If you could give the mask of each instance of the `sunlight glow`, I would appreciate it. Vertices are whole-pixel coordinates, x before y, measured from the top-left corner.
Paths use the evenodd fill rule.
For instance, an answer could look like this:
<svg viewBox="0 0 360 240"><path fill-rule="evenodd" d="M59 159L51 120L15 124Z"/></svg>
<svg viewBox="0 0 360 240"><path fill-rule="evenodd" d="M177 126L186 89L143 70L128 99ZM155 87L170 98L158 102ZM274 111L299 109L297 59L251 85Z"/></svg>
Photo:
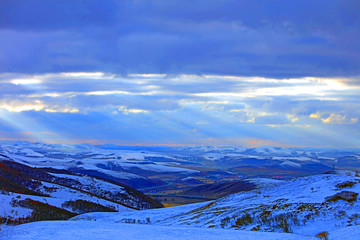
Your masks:
<svg viewBox="0 0 360 240"><path fill-rule="evenodd" d="M88 92L80 93L82 92L77 93L73 93L74 95L78 94L79 95L83 94L86 95L99 95L97 96L105 95L122 94L132 94L132 93L125 91L119 91L113 90L115 91L96 91Z"/></svg>
<svg viewBox="0 0 360 240"><path fill-rule="evenodd" d="M17 85L25 85L40 84L41 82L41 80L33 78L28 78L24 79L12 79L11 82L12 84Z"/></svg>
<svg viewBox="0 0 360 240"><path fill-rule="evenodd" d="M338 114L336 113L323 113L318 112L310 114L310 118L320 119L323 123L330 124L354 124L358 122L358 118L350 118L345 115Z"/></svg>
<svg viewBox="0 0 360 240"><path fill-rule="evenodd" d="M56 75L60 75L62 77L81 78L92 78L94 79L103 78L107 76L109 76L102 72L64 72Z"/></svg>
<svg viewBox="0 0 360 240"><path fill-rule="evenodd" d="M132 77L136 77L151 78L160 78L165 77L168 75L166 74L128 74L127 76Z"/></svg>
<svg viewBox="0 0 360 240"><path fill-rule="evenodd" d="M136 114L141 113L146 113L150 112L148 110L138 109L130 109L126 107L128 106L119 106L118 110L121 112L125 113L123 114L134 113Z"/></svg>
<svg viewBox="0 0 360 240"><path fill-rule="evenodd" d="M36 111L40 111L44 109L45 107L45 105L41 104L27 104L15 106L11 106L6 104L2 105L1 104L0 108L5 109L10 112L16 112L29 111L33 110Z"/></svg>
<svg viewBox="0 0 360 240"><path fill-rule="evenodd" d="M46 107L45 112L54 113L78 113L79 111L79 110L74 108L70 109L67 108L63 109L53 109L47 108Z"/></svg>

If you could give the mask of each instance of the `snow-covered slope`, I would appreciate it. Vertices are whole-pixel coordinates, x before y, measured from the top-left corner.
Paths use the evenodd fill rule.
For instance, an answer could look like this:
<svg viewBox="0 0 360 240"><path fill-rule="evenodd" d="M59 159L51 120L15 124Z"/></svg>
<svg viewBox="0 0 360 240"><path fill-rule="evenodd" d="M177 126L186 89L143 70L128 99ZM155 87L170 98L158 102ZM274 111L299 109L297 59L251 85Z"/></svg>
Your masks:
<svg viewBox="0 0 360 240"><path fill-rule="evenodd" d="M89 213L73 218L79 220L91 220L111 222L150 223L150 224L175 226L184 225L209 228L228 228L242 230L288 232L313 236L318 233L324 231L330 232L340 228L360 224L360 201L356 198L360 192L360 178L354 176L353 172L346 174L325 174L299 178L287 181L275 182L268 182L264 188L246 192L234 194L211 202L170 208L149 210L137 212L115 213Z"/></svg>
<svg viewBox="0 0 360 240"><path fill-rule="evenodd" d="M341 196L346 196L336 194L347 192L352 196L356 197L360 191L359 178L347 176L329 175L331 174L301 178L278 184L270 185L265 188L244 193L234 194L211 203L201 208L196 209L186 214L172 218L171 220L163 221L172 224L189 224L193 226L224 228L231 228L248 230L279 231L300 233L315 234L320 230L325 231L332 231L339 227L360 224L360 205L358 200L353 200L350 196L348 201L341 200ZM340 187L343 185L349 187Z"/></svg>

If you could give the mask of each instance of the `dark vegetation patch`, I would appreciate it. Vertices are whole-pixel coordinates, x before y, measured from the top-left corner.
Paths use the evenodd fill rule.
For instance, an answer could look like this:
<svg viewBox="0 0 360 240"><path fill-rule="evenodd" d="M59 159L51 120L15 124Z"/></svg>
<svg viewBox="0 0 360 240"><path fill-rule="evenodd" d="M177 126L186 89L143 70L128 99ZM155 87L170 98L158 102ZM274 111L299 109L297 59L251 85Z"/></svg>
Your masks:
<svg viewBox="0 0 360 240"><path fill-rule="evenodd" d="M343 200L349 202L349 203L353 202L357 199L358 193L349 191L343 191L341 192L336 194L328 197L327 196L325 200L328 202L335 202L339 200Z"/></svg>
<svg viewBox="0 0 360 240"><path fill-rule="evenodd" d="M37 180L33 179L27 175L12 168L6 164L10 161L3 160L1 161L0 162L0 188L1 190L13 192L23 194L27 194L39 196L49 196L47 195L42 193L37 189L41 186L41 182Z"/></svg>
<svg viewBox="0 0 360 240"><path fill-rule="evenodd" d="M246 213L246 214L236 220L235 224L236 225L232 227L239 227L246 226L252 223L253 221L253 219L249 213Z"/></svg>
<svg viewBox="0 0 360 240"><path fill-rule="evenodd" d="M357 182L351 181L345 181L347 182L340 183L334 186L338 189L340 189L349 188L355 185L356 183L357 185Z"/></svg>
<svg viewBox="0 0 360 240"><path fill-rule="evenodd" d="M323 240L328 240L329 239L328 236L329 235L328 232L321 232L315 235L315 237L316 237Z"/></svg>
<svg viewBox="0 0 360 240"><path fill-rule="evenodd" d="M116 210L112 208L108 207L95 203L83 200L77 200L75 201L67 201L62 204L62 207L65 208L70 208L72 212L75 212L80 214L84 213L93 212L116 212Z"/></svg>
<svg viewBox="0 0 360 240"><path fill-rule="evenodd" d="M14 207L21 207L31 209L33 210L30 216L23 218L12 219L2 218L3 223L14 224L19 224L28 222L48 220L66 220L77 215L77 214L68 211L63 209L52 206L48 204L33 200L29 198L28 198L24 200L15 200L15 199L10 203Z"/></svg>

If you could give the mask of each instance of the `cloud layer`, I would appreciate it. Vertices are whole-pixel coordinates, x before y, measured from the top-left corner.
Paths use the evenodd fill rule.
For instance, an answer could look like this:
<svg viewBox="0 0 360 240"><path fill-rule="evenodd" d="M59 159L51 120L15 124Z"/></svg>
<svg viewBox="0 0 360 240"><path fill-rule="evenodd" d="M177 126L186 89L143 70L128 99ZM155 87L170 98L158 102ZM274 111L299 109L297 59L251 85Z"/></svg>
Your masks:
<svg viewBox="0 0 360 240"><path fill-rule="evenodd" d="M0 80L0 108L2 123L0 131L11 133L23 134L22 138L56 142L87 141L102 143L108 142L122 144L179 144L252 145L262 141L267 144L295 146L339 146L354 147L358 145L360 137L358 132L360 113L358 106L358 100L360 85L354 84L354 79L342 78L322 78L310 77L287 79L279 79L259 77L247 77L212 75L189 75L141 74L121 75L98 72L69 72L71 73L25 74L2 74Z"/></svg>

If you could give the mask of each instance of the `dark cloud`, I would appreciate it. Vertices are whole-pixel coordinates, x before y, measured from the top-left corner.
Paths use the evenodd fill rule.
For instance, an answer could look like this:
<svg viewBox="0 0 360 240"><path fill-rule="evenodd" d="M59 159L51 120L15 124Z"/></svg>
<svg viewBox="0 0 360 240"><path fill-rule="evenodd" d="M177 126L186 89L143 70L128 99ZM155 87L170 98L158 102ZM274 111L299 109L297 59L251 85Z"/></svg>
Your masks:
<svg viewBox="0 0 360 240"><path fill-rule="evenodd" d="M41 0L22 0L16 1L6 0L2 0L0 9L0 28L5 29L14 29L27 31L67 29L74 29L83 28L89 26L105 26L116 22L117 7L114 1L88 0L81 1L71 0L57 0L53 1Z"/></svg>
<svg viewBox="0 0 360 240"><path fill-rule="evenodd" d="M226 74L277 77L318 76L352 76L359 75L360 7L358 1L342 1L338 0L324 1L261 1L232 1L222 0L209 2L203 1L106 1L95 0L75 1L70 0L56 1L35 0L27 1L4 1L0 5L0 72L26 72L30 73L84 71L102 71L115 73L143 73L147 72L162 73Z"/></svg>

